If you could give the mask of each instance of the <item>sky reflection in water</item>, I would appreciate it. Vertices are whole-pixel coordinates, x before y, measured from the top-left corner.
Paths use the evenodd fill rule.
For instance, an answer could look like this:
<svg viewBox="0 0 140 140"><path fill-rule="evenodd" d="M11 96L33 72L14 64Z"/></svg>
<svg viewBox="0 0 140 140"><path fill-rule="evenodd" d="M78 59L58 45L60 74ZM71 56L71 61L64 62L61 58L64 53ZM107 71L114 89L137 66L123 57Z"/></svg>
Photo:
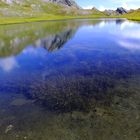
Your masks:
<svg viewBox="0 0 140 140"><path fill-rule="evenodd" d="M105 19L101 20L76 20L68 21L46 22L12 25L0 26L0 139L5 140L26 139L35 140L46 140L46 138L50 140L87 140L104 140L106 139L111 140L115 139L122 140L139 140L140 134L140 94L140 24L125 20Z"/></svg>
<svg viewBox="0 0 140 140"><path fill-rule="evenodd" d="M75 96L83 95L89 97L95 95L97 96L107 94L115 87L117 82L121 79L124 80L134 76L139 76L140 72L140 24L128 21L122 20L79 20L67 22L68 21L53 23L40 23L40 29L36 29L37 23L30 24L31 28L30 27L27 35L15 29L8 27L7 31L12 33L8 36L7 34L7 40L3 37L1 40L1 44L9 45L1 47L0 70L0 86L1 92L8 92L21 93L30 98L42 100L48 102L48 98L51 93L53 101L53 94L55 94L56 98L60 95L71 94ZM51 29L55 26L60 26L58 31ZM23 25L23 28L28 29L27 25ZM69 96L64 98L65 101ZM30 38L32 34L34 38ZM2 49L6 46L6 50ZM4 57L2 52L6 54ZM75 109L78 105L74 105ZM50 103L46 105L50 106ZM55 108L55 106L50 107Z"/></svg>

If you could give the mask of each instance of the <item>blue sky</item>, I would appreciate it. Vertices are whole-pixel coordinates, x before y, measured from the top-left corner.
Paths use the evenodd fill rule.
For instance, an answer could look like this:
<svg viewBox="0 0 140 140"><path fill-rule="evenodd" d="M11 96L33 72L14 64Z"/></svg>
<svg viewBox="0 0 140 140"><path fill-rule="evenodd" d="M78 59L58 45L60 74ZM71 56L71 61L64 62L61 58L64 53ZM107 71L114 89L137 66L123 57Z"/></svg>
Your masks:
<svg viewBox="0 0 140 140"><path fill-rule="evenodd" d="M135 9L140 8L140 0L75 0L80 6L86 9L89 9L93 7L94 6L101 10L108 9L116 9L118 7L123 7L127 9Z"/></svg>

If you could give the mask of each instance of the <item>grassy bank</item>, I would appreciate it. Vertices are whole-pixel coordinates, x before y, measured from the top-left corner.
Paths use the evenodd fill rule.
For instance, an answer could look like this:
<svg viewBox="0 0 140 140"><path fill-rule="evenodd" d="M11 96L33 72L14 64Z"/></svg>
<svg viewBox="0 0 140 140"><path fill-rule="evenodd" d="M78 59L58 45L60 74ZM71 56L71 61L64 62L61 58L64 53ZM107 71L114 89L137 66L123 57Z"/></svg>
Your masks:
<svg viewBox="0 0 140 140"><path fill-rule="evenodd" d="M79 19L94 18L104 18L108 16L93 15L85 16L63 16L49 15L45 15L47 16L35 17L23 17L25 18L19 17L4 17L0 18L0 25L5 24L9 24L24 23L32 22L43 21L47 21L56 20L60 20L75 19Z"/></svg>
<svg viewBox="0 0 140 140"><path fill-rule="evenodd" d="M23 23L34 22L45 21L60 20L76 19L90 19L94 18L92 19L97 18L113 18L115 17L113 17L105 16L96 15L76 16L64 16L50 15L46 15L48 16L34 17L1 17L0 20L0 25L9 24L16 24ZM116 17L115 18L127 18L127 19L135 21L140 21L140 17L138 16L133 16L125 15L127 16Z"/></svg>
<svg viewBox="0 0 140 140"><path fill-rule="evenodd" d="M127 17L127 19L134 21L139 21L140 23L140 17Z"/></svg>
<svg viewBox="0 0 140 140"><path fill-rule="evenodd" d="M140 9L133 11L129 13L122 16L120 17L124 17L130 20L136 21L140 21Z"/></svg>
<svg viewBox="0 0 140 140"><path fill-rule="evenodd" d="M75 14L71 15L73 14L67 14L69 15L65 14L64 15L62 14L58 14L42 13L37 14L34 16L0 16L0 25L5 24L11 24L26 23L31 22L46 21L59 20L76 19L86 19L91 18L89 19L96 18L126 18L130 20L136 21L140 21L140 10L135 10L137 11L134 11L130 13L120 16L116 16L114 17L105 15L104 13L95 11L85 11L91 13L89 14L81 15Z"/></svg>

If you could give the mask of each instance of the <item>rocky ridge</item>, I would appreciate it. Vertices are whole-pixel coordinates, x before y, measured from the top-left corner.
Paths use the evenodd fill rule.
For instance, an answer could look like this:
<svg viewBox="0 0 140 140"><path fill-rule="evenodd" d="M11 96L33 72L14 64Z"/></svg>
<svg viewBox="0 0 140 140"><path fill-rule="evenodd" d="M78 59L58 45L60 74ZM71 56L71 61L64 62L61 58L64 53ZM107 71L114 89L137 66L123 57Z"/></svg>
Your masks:
<svg viewBox="0 0 140 140"><path fill-rule="evenodd" d="M110 10L105 10L104 13L110 16L120 15L127 14L129 11L122 7L118 7L116 10L112 10L108 9Z"/></svg>
<svg viewBox="0 0 140 140"><path fill-rule="evenodd" d="M27 2L27 4L32 3L36 3L36 2L40 3L44 2L43 3L45 2L47 2L45 3L50 2L63 5L64 6L72 7L79 8L78 4L73 0L38 0L31 2L33 1L27 0L2 0L2 3L9 4L9 5L12 4L24 4L22 3L26 4Z"/></svg>

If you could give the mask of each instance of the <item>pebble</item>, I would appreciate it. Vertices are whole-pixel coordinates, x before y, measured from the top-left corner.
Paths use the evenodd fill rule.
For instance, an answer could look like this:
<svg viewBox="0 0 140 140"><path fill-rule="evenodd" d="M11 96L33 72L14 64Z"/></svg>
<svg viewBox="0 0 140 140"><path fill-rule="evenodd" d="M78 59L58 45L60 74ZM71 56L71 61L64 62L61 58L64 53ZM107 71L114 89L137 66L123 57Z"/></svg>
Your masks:
<svg viewBox="0 0 140 140"><path fill-rule="evenodd" d="M24 138L25 139L27 139L26 135Z"/></svg>

